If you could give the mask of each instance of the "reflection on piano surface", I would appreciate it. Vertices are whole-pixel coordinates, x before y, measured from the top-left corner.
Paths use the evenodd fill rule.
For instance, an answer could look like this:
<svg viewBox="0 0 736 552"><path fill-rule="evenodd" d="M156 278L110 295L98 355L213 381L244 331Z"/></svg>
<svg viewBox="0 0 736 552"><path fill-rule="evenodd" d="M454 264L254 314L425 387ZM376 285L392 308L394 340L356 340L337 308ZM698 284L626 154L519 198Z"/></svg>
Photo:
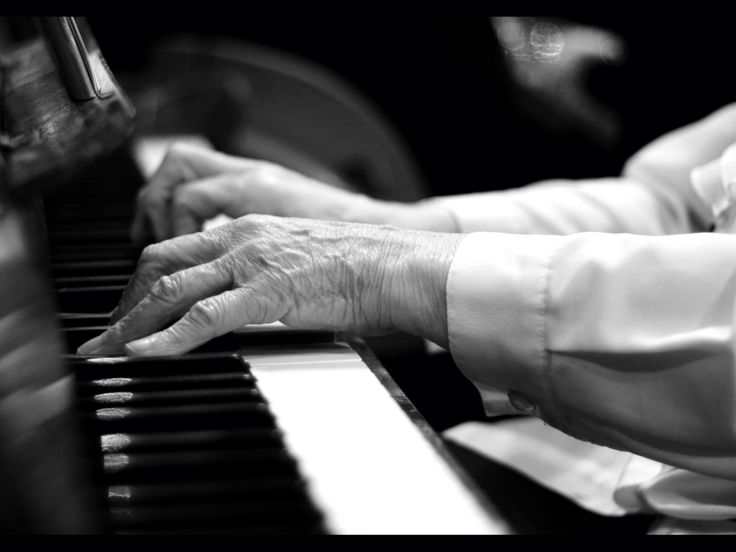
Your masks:
<svg viewBox="0 0 736 552"><path fill-rule="evenodd" d="M3 96L4 136L20 136L14 148L3 151L0 274L4 291L0 315L0 530L13 533L101 532L106 533L238 533L285 534L502 533L507 527L470 488L433 433L360 340L327 332L301 332L277 328L247 328L217 339L185 356L152 359L82 357L75 354L77 346L103 330L135 266L140 250L128 241L128 230L141 177L124 130L124 97L114 94L87 100L81 108L62 93L38 41L25 48L24 66L45 60L43 75L31 74L35 85ZM67 121L85 122L66 135L56 122L55 146L49 150L42 128L61 104ZM4 81L18 80L17 57L3 61ZM22 108L36 113L17 118L7 111ZM40 83L55 84L52 101ZM108 123L89 122L91 116L113 118ZM33 136L34 143L23 145L23 136ZM58 152L75 151L68 159Z"/></svg>

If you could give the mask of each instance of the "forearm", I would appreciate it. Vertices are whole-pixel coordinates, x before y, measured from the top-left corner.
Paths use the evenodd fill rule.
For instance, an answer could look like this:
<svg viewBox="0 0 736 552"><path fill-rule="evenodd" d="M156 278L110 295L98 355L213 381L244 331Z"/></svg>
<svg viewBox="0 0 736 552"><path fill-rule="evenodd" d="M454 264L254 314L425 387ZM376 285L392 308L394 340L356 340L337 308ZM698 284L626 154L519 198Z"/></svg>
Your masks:
<svg viewBox="0 0 736 552"><path fill-rule="evenodd" d="M708 117L662 136L641 150L628 161L621 177L580 180L552 180L510 190L434 198L429 203L447 210L455 220L456 231L469 233L481 231L523 234L546 234L565 235L580 232L601 232L658 235L707 231L713 221L708 207L694 192L691 177L693 171L719 158L728 147L736 141L736 103L720 109Z"/></svg>
<svg viewBox="0 0 736 552"><path fill-rule="evenodd" d="M432 201L422 200L409 203L386 201L359 194L346 193L338 208L331 208L333 220L381 225L392 225L400 228L423 231L451 233L459 231L452 213L442 206L436 204Z"/></svg>
<svg viewBox="0 0 736 552"><path fill-rule="evenodd" d="M686 233L697 229L689 215L686 203L658 192L636 180L625 178L604 178L584 180L557 180L541 182L517 189L435 198L430 203L435 207L445 209L455 220L459 232L497 232L519 234L539 234L566 235L583 232L629 233L652 235Z"/></svg>

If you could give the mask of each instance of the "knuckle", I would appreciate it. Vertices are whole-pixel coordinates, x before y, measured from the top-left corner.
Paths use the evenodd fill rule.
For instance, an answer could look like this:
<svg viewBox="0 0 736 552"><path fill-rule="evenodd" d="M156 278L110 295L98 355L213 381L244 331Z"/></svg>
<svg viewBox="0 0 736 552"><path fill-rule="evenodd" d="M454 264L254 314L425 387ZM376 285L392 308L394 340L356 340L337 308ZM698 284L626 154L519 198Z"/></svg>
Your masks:
<svg viewBox="0 0 736 552"><path fill-rule="evenodd" d="M262 224L267 217L267 215L265 215L258 213L251 213L246 216L246 220L251 224L256 225Z"/></svg>
<svg viewBox="0 0 736 552"><path fill-rule="evenodd" d="M214 333L220 322L222 317L216 303L210 299L197 302L189 311L189 318L192 323L205 331Z"/></svg>
<svg viewBox="0 0 736 552"><path fill-rule="evenodd" d="M111 342L121 343L129 340L130 337L136 335L136 331L137 327L134 321L129 316L125 316L108 330L108 337Z"/></svg>
<svg viewBox="0 0 736 552"><path fill-rule="evenodd" d="M232 279L234 278L238 271L240 264L238 260L232 254L226 254L211 262L209 266L209 269L214 276L220 276L225 275Z"/></svg>
<svg viewBox="0 0 736 552"><path fill-rule="evenodd" d="M175 275L173 276L165 275L160 277L151 289L149 294L154 301L162 303L174 303L180 295L181 289L180 279Z"/></svg>
<svg viewBox="0 0 736 552"><path fill-rule="evenodd" d="M256 229L263 226L267 224L275 218L265 214L255 213L251 213L239 219L242 223L244 225L251 228Z"/></svg>
<svg viewBox="0 0 736 552"><path fill-rule="evenodd" d="M242 233L249 233L253 229L254 225L254 214L248 214L238 218L234 221L226 228L229 232Z"/></svg>
<svg viewBox="0 0 736 552"><path fill-rule="evenodd" d="M156 243L147 246L142 250L139 261L139 264L143 264L150 263L156 261L160 259L162 255L162 248L160 243Z"/></svg>

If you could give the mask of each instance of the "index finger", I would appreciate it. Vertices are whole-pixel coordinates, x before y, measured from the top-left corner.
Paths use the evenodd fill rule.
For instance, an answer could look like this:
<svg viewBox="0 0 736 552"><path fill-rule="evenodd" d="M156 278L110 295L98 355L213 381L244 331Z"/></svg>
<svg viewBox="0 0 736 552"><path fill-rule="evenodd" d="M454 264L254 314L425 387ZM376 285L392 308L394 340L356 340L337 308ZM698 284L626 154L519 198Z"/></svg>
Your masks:
<svg viewBox="0 0 736 552"><path fill-rule="evenodd" d="M131 309L126 315L100 335L79 346L77 353L82 355L99 354L111 355L121 354L126 343L156 332L180 316L199 300L221 293L232 286L233 279L226 265L217 261L200 265L177 272L169 276L162 276L136 306Z"/></svg>
<svg viewBox="0 0 736 552"><path fill-rule="evenodd" d="M162 277L196 265L207 263L221 256L223 249L216 237L214 232L200 232L179 237L146 247L141 254L136 270L129 281L118 305L112 313L110 323L114 324L126 315L132 308L136 306L158 280Z"/></svg>
<svg viewBox="0 0 736 552"><path fill-rule="evenodd" d="M260 324L273 322L286 315L287 305L275 294L269 294L250 286L244 286L221 293L198 302L177 322L161 331L125 344L124 352L129 356L162 356L186 353L214 338L225 334L247 324Z"/></svg>

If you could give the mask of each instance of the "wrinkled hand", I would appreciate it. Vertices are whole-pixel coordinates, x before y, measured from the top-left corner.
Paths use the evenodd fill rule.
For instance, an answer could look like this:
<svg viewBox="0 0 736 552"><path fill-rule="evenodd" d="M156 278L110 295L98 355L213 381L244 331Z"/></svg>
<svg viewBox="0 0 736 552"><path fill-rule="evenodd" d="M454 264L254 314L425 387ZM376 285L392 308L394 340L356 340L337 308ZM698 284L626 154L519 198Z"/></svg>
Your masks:
<svg viewBox="0 0 736 552"><path fill-rule="evenodd" d="M454 225L448 214L436 208L421 204L404 204L377 200L328 185L272 163L226 155L201 146L181 143L171 147L164 160L148 184L140 190L131 235L136 244L152 240L158 241L200 231L204 222L221 214L236 218L249 214L265 214L279 216L377 224L388 224L426 230L453 231Z"/></svg>
<svg viewBox="0 0 736 552"><path fill-rule="evenodd" d="M420 335L446 347L447 331L445 290L447 274L461 235L401 230L394 227L250 215L208 231L180 237L147 247L113 317L114 325L103 334L80 347L79 355L163 355L184 353L212 339L248 324L282 323L297 329L329 329L367 335L399 330Z"/></svg>

